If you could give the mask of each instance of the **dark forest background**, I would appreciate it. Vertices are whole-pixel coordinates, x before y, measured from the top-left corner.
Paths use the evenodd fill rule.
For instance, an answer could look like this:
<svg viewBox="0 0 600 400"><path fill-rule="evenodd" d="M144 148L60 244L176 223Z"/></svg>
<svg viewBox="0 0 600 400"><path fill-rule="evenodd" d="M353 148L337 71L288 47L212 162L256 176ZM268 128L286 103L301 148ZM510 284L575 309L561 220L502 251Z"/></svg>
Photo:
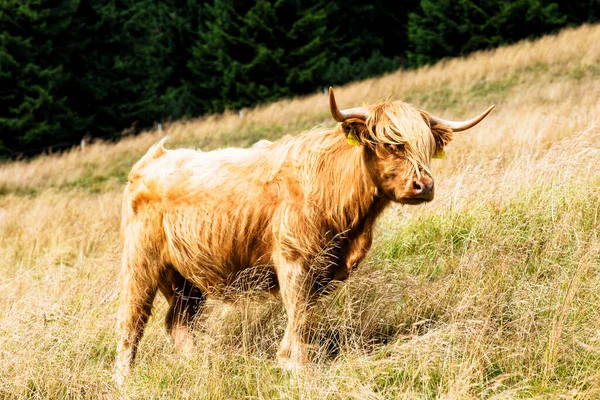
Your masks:
<svg viewBox="0 0 600 400"><path fill-rule="evenodd" d="M573 1L519 0L409 0L405 1L307 0L186 0L0 0L0 158L11 158L72 146L84 136L118 139L125 131L138 131L166 121L245 107L283 97L311 93L327 87L382 74L400 68L414 68L447 57L454 57L554 31L565 26L598 21L600 17L600 0Z"/></svg>

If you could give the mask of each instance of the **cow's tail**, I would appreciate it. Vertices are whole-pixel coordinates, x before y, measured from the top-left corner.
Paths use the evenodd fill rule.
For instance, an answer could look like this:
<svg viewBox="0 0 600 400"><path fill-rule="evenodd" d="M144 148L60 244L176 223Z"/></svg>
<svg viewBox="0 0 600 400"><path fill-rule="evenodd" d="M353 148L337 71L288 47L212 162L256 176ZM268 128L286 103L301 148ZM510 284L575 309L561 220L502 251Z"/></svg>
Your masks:
<svg viewBox="0 0 600 400"><path fill-rule="evenodd" d="M133 167L129 175L128 179L130 183L134 181L138 176L140 170L144 168L152 161L166 154L168 150L164 149L164 143L169 137L165 137L158 142L153 145L147 152Z"/></svg>
<svg viewBox="0 0 600 400"><path fill-rule="evenodd" d="M122 220L121 229L123 230L127 224L131 221L137 210L136 203L136 199L148 191L143 182L142 178L143 169L154 160L164 155L168 152L163 145L167 138L167 136L153 145L141 159L133 166L128 178L128 182L125 187L122 205Z"/></svg>

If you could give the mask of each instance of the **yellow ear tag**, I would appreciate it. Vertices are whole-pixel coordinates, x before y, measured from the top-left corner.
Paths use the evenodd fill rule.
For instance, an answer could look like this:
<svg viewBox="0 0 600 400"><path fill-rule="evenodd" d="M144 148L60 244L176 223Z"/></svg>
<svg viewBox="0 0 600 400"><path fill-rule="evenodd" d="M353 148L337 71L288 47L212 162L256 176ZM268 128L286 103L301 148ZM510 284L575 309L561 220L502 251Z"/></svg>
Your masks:
<svg viewBox="0 0 600 400"><path fill-rule="evenodd" d="M360 146L360 144L356 137L354 136L352 132L350 132L347 136L348 145L349 144L353 146Z"/></svg>
<svg viewBox="0 0 600 400"><path fill-rule="evenodd" d="M440 159L445 159L445 150L442 149L438 151L433 155L433 158Z"/></svg>

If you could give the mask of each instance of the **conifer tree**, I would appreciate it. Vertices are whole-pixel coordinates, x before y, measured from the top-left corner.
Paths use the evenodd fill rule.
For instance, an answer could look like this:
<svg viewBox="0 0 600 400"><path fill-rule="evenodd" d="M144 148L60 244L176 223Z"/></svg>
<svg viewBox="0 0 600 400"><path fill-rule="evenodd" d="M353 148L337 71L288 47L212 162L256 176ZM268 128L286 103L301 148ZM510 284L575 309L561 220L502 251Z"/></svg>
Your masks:
<svg viewBox="0 0 600 400"><path fill-rule="evenodd" d="M0 150L4 156L18 153L30 149L41 148L69 140L72 131L85 124L69 107L68 95L65 89L70 77L63 67L64 63L69 61L67 56L61 48L60 38L69 27L73 10L77 7L78 0L50 1L33 0L26 3L14 0L5 0L0 2Z"/></svg>
<svg viewBox="0 0 600 400"><path fill-rule="evenodd" d="M465 0L421 0L419 9L409 15L408 32L410 47L408 58L411 66L418 66L436 61L441 58L459 56L476 50L489 48L521 39L540 35L545 32L550 32L565 24L566 18L560 14L557 3L539 0L519 0L511 1L485 0L481 1Z"/></svg>

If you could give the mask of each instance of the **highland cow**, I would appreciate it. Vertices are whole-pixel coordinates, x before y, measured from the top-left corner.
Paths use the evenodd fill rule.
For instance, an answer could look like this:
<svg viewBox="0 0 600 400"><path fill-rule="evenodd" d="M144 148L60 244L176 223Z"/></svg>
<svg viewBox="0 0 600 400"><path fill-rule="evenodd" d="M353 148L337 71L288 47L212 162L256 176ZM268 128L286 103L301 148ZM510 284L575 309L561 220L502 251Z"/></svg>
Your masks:
<svg viewBox="0 0 600 400"><path fill-rule="evenodd" d="M280 294L289 319L277 355L279 360L292 366L307 362L309 310L316 299L332 281L344 281L365 257L372 243L373 227L379 215L390 203L417 204L431 201L434 196L434 184L429 161L452 140L453 133L471 128L488 115L493 106L477 117L463 122L446 121L402 102L388 102L340 111L330 87L329 97L330 111L338 126L333 129L314 130L295 136L287 136L275 142L263 141L249 149L232 148L206 152L185 149L165 150L162 141L153 147L133 167L124 193L122 223L123 246L122 297L119 326L120 334L116 364L117 378L121 381L133 365L137 347L150 314L155 295L159 290L170 304L165 324L177 346L190 346L190 324L200 312L207 296L229 297L236 287L256 287Z"/></svg>

